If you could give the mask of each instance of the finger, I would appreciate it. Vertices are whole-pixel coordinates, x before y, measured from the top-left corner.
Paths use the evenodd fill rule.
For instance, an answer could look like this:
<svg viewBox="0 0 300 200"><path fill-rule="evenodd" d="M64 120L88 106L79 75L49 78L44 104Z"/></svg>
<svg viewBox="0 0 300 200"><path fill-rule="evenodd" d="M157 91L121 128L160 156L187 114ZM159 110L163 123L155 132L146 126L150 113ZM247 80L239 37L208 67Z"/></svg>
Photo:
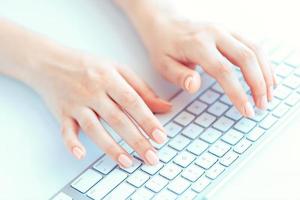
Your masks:
<svg viewBox="0 0 300 200"><path fill-rule="evenodd" d="M118 70L119 72L124 78L134 89L144 101L148 106L151 110L152 112L157 113L164 113L170 111L172 106L171 103L159 98L149 86L141 79L134 73L131 70L123 68L119 68Z"/></svg>
<svg viewBox="0 0 300 200"><path fill-rule="evenodd" d="M221 35L217 43L217 47L222 54L230 61L241 69L245 80L249 86L255 103L257 107L262 109L266 109L267 105L267 94L266 96L267 91L266 84L262 72L256 57L255 53L245 45L229 35Z"/></svg>
<svg viewBox="0 0 300 200"><path fill-rule="evenodd" d="M118 74L114 78L115 83L110 85L110 87L107 93L115 102L131 116L144 131L151 139L158 143L164 143L167 138L166 134L163 127L158 120L144 102L141 98L127 82Z"/></svg>
<svg viewBox="0 0 300 200"><path fill-rule="evenodd" d="M191 93L193 93L197 91L200 87L201 81L199 73L192 69L178 62L172 58L168 56L166 56L162 64L158 68L163 77L172 83Z"/></svg>
<svg viewBox="0 0 300 200"><path fill-rule="evenodd" d="M242 43L244 44L254 52L259 63L259 65L263 74L264 79L266 84L267 90L267 96L269 101L271 101L273 97L273 86L274 88L273 72L271 63L267 60L265 52L262 49L262 48L255 44L251 41L241 35L237 33L232 33L233 36Z"/></svg>
<svg viewBox="0 0 300 200"><path fill-rule="evenodd" d="M86 155L86 151L84 147L81 142L80 142L78 137L79 129L78 124L71 118L67 117L63 120L62 125L62 131L61 131L64 142L64 143L67 148L76 158L80 160L81 159Z"/></svg>
<svg viewBox="0 0 300 200"><path fill-rule="evenodd" d="M74 116L82 129L92 140L93 142L109 156L115 161L119 163L120 166L124 167L128 167L132 166L132 159L130 155L119 145L116 142L106 131L102 126L97 116L93 111L88 108L82 108L77 110L74 114Z"/></svg>
<svg viewBox="0 0 300 200"><path fill-rule="evenodd" d="M238 79L235 75L233 71L234 66L214 47L211 47L201 54L202 58L199 56L199 64L203 67L206 72L217 80L224 91L235 106L239 110L241 114L247 117L251 117L254 116L254 111L250 103L247 98L247 96L240 83Z"/></svg>
<svg viewBox="0 0 300 200"><path fill-rule="evenodd" d="M158 157L155 150L147 139L143 135L129 118L120 108L116 103L108 98L103 98L101 102L95 102L93 106L98 113L101 113L101 117L121 136L141 157L144 161L148 164L154 165L158 163Z"/></svg>

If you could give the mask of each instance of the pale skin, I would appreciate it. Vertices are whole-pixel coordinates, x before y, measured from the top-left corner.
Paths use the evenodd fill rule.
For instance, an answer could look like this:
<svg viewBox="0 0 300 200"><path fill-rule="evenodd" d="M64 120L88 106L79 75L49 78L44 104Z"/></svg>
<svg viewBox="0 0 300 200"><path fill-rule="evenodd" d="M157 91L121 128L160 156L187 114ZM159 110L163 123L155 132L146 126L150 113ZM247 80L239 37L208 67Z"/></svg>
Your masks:
<svg viewBox="0 0 300 200"><path fill-rule="evenodd" d="M0 73L22 81L38 92L43 98L59 122L62 128L62 137L67 148L77 159L81 159L86 155L86 151L78 137L80 128L102 150L122 167L131 167L133 158L121 146L117 144L101 124L98 119L106 121L141 157L146 164L153 165L157 164L158 158L156 150L140 131L141 128L155 143L163 143L167 138L165 130L153 113L164 113L170 111L172 105L168 102L159 98L150 87L133 72L117 63L72 49L67 48L5 20L0 18ZM214 24L199 22L191 22L179 19L169 12L165 12L158 4L156 0L115 0L116 4L128 15L142 39L154 66L160 74L170 82L191 93L196 92L201 86L201 78L195 70L196 65L201 65L205 72L217 80L225 92L241 114L247 117L253 116L254 112L247 96L232 70L235 66L240 68L246 81L250 88L256 107L266 109L268 102L272 100L273 94L273 88L276 84L276 79L272 68L261 48L241 35Z"/></svg>

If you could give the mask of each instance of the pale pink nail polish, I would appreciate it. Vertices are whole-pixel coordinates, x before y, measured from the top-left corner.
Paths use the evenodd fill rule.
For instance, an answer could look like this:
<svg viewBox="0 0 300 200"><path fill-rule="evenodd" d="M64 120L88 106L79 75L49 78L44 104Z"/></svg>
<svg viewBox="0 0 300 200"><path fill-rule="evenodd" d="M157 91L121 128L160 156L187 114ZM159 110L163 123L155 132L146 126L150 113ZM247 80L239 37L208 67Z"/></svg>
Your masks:
<svg viewBox="0 0 300 200"><path fill-rule="evenodd" d="M159 161L159 159L155 152L153 150L149 150L145 153L145 157L147 161L150 165L156 165Z"/></svg>
<svg viewBox="0 0 300 200"><path fill-rule="evenodd" d="M152 134L153 137L156 142L160 144L164 143L167 139L166 133L165 133L158 129L155 129Z"/></svg>
<svg viewBox="0 0 300 200"><path fill-rule="evenodd" d="M192 76L188 76L185 80L184 85L186 90L189 91L191 88L192 83L193 85L193 81L194 81Z"/></svg>
<svg viewBox="0 0 300 200"><path fill-rule="evenodd" d="M127 168L131 167L133 164L132 160L127 156L125 154L121 154L118 158L118 162L124 167Z"/></svg>
<svg viewBox="0 0 300 200"><path fill-rule="evenodd" d="M244 107L245 115L248 117L254 117L255 113L253 108L251 104L248 102L247 102Z"/></svg>
<svg viewBox="0 0 300 200"><path fill-rule="evenodd" d="M77 147L73 147L72 152L75 157L80 160L81 159L83 158L84 154L82 150L78 147L76 146Z"/></svg>

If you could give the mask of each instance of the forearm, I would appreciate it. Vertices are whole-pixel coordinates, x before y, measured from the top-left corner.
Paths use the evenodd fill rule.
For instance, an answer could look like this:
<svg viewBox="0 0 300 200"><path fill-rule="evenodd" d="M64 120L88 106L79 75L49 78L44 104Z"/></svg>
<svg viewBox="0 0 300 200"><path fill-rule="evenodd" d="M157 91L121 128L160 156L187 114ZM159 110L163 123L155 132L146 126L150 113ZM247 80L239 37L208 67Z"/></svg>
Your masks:
<svg viewBox="0 0 300 200"><path fill-rule="evenodd" d="M65 52L64 48L60 47L54 43L43 37L39 35L27 30L20 26L16 25L11 22L4 19L0 19L0 74L8 75L25 83L33 87L35 79L47 70L56 59L61 59L61 52Z"/></svg>
<svg viewBox="0 0 300 200"><path fill-rule="evenodd" d="M147 39L152 33L158 29L158 24L162 24L164 20L168 19L163 15L169 14L168 15L172 14L170 10L168 10L169 6L167 6L168 2L165 0L164 1L160 0L115 0L115 2L126 14L135 27L137 31L143 40L146 46L148 46L147 43L148 43Z"/></svg>

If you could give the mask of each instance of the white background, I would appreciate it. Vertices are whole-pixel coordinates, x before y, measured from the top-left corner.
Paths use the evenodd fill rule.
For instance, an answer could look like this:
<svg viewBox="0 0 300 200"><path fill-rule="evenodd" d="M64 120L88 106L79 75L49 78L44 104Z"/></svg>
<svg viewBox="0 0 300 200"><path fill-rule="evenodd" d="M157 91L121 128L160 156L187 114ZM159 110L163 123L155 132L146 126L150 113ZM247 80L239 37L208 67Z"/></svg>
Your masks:
<svg viewBox="0 0 300 200"><path fill-rule="evenodd" d="M82 139L88 148L88 157L83 161L77 161L67 153L60 138L58 125L44 105L42 100L30 89L20 83L5 77L0 77L0 174L0 199L47 199L102 153L82 135ZM98 55L104 55L131 66L155 88L162 97L169 97L176 89L156 75L152 69L144 49L132 27L122 13L108 0L39 0L25 0L21 1L13 0L0 0L0 16L4 16L34 30L44 34L66 45L85 50ZM258 155L219 192L215 199L269 199L300 200L299 186L300 172L300 153L299 119L298 117L283 134L279 136ZM273 1L267 0L263 1L255 0L250 1L228 0L219 1L215 0L184 0L171 3L184 15L199 20L217 21L253 37L262 36L300 47L299 6L297 0Z"/></svg>

